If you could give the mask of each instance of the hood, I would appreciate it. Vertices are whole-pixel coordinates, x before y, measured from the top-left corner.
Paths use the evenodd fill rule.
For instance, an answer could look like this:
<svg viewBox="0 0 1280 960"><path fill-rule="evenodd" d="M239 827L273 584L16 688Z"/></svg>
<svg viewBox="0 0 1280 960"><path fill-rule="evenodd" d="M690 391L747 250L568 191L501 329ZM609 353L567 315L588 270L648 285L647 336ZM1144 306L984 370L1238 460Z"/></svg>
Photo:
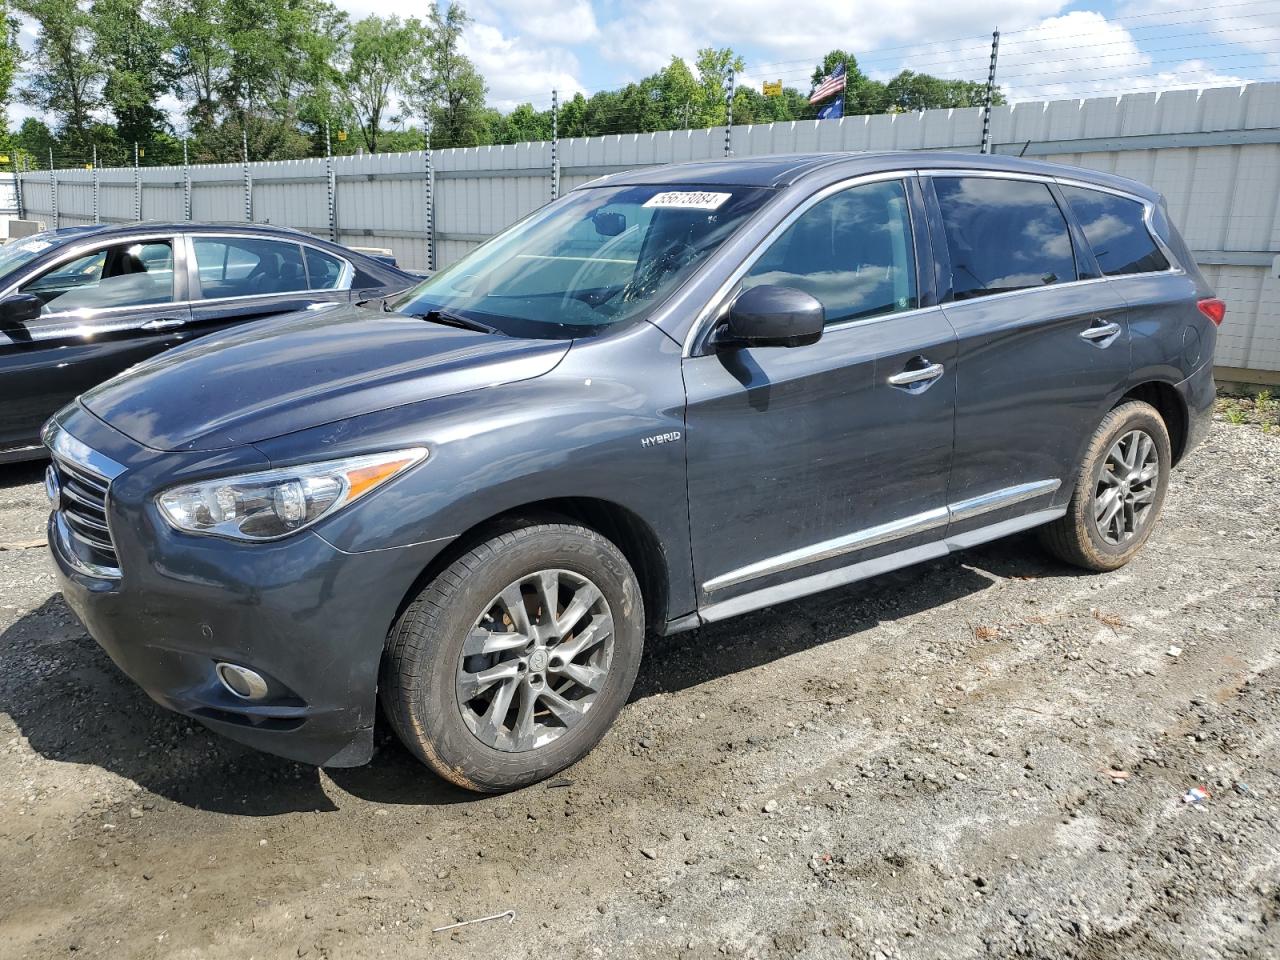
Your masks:
<svg viewBox="0 0 1280 960"><path fill-rule="evenodd" d="M233 332L213 335L146 361L82 395L81 403L102 420L143 445L160 450L210 450L247 444L396 406L542 376L555 367L569 349L570 341L526 340L462 330L394 314L383 314L347 304L328 309L291 314L238 327Z"/></svg>

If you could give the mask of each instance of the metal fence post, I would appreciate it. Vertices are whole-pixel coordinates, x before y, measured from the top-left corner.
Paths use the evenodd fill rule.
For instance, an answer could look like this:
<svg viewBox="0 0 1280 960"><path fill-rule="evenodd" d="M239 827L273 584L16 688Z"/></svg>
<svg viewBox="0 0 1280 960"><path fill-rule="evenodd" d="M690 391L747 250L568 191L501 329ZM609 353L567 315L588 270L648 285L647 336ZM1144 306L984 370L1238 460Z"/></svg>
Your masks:
<svg viewBox="0 0 1280 960"><path fill-rule="evenodd" d="M336 243L338 235L336 221L336 182L331 145L331 132L329 119L325 119L326 172L329 237L330 241Z"/></svg>
<svg viewBox="0 0 1280 960"><path fill-rule="evenodd" d="M983 113L983 121L980 153L987 154L991 153L990 123L992 103L994 95L998 52L1000 34L998 28L993 32L988 79L986 89Z"/></svg>
<svg viewBox="0 0 1280 960"><path fill-rule="evenodd" d="M243 171L244 200L245 208L245 222L252 222L253 205L252 200L252 184L250 172L247 139L247 126L242 131Z"/></svg>
<svg viewBox="0 0 1280 960"><path fill-rule="evenodd" d="M428 272L434 272L436 263L435 252L433 171L432 142L432 124L430 116L426 116L424 124L425 148L424 153L425 175L425 217L427 256L427 268Z"/></svg>
<svg viewBox="0 0 1280 960"><path fill-rule="evenodd" d="M733 109L733 103L735 91L735 72L731 67L728 76L728 86L726 106L727 110L724 147L724 157L729 157L733 156L732 143Z"/></svg>
<svg viewBox="0 0 1280 960"><path fill-rule="evenodd" d="M51 212L53 223L53 229L56 230L60 228L60 219L58 205L57 188L58 184L55 171L53 151L51 147L49 150L49 172L51 196Z"/></svg>
<svg viewBox="0 0 1280 960"><path fill-rule="evenodd" d="M558 148L558 90L552 89L551 122L552 126L551 135L551 191L550 198L553 202L558 198L560 189L560 168Z"/></svg>
<svg viewBox="0 0 1280 960"><path fill-rule="evenodd" d="M18 219L25 219L25 215L22 176L19 167L19 153L16 149L13 156L15 186L15 190Z"/></svg>
<svg viewBox="0 0 1280 960"><path fill-rule="evenodd" d="M142 217L142 184L140 174L139 158L140 156L138 143L135 141L134 161L135 187L134 220L141 221Z"/></svg>
<svg viewBox="0 0 1280 960"><path fill-rule="evenodd" d="M183 174L184 206L184 220L189 222L192 218L192 187L189 166L188 140L184 136L183 141Z"/></svg>
<svg viewBox="0 0 1280 960"><path fill-rule="evenodd" d="M92 150L92 203L93 221L95 225L100 223L100 206L98 158L96 144L94 144Z"/></svg>

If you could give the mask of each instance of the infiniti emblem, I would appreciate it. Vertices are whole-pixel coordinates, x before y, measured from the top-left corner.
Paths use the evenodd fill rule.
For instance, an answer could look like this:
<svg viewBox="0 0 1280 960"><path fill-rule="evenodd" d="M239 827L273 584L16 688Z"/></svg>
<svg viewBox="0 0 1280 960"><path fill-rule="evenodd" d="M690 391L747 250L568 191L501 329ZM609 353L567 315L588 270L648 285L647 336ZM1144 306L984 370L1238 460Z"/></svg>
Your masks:
<svg viewBox="0 0 1280 960"><path fill-rule="evenodd" d="M55 467L51 465L46 468L44 485L46 494L53 508L60 509L61 491L60 483Z"/></svg>
<svg viewBox="0 0 1280 960"><path fill-rule="evenodd" d="M531 655L529 659L529 667L532 672L539 673L546 669L548 660L547 653L543 650L535 650Z"/></svg>

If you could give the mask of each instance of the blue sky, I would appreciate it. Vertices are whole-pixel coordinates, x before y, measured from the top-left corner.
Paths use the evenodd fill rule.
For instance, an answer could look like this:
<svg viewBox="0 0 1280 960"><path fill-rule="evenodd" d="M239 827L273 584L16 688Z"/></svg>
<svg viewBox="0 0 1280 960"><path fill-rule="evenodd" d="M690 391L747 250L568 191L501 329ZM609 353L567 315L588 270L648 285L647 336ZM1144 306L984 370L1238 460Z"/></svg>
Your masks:
<svg viewBox="0 0 1280 960"><path fill-rule="evenodd" d="M951 77L986 80L991 29L1002 30L999 81L1013 99L1052 99L1280 79L1280 0L1228 0L1207 6L1188 0L1107 0L1103 2L1063 2L1059 0L757 0L463 0L474 20L465 37L466 50L487 78L490 102L504 110L526 101L547 107L554 87L564 96L613 88L660 68L674 55L691 60L700 46L730 46L746 58L745 84L778 79L807 91L809 71L827 50L838 46L856 53L865 72L884 79L905 67ZM334 0L353 17L377 14L422 15L423 0ZM19 121L29 111L15 106L10 119ZM31 42L29 25L21 39Z"/></svg>

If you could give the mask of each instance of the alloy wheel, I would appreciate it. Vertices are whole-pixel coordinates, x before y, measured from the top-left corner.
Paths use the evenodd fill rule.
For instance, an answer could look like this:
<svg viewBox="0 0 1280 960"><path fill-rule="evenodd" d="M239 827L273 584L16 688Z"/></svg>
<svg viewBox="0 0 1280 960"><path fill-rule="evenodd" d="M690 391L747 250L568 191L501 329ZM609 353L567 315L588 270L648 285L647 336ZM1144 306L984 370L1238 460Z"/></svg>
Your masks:
<svg viewBox="0 0 1280 960"><path fill-rule="evenodd" d="M607 677L613 655L614 625L608 602L594 582L578 573L562 570L541 570L514 581L493 598L475 622L465 639L456 677L457 701L466 725L483 744L503 752L525 752L547 745L575 727L591 708Z"/></svg>
<svg viewBox="0 0 1280 960"><path fill-rule="evenodd" d="M1094 519L1099 533L1107 543L1115 545L1126 543L1139 533L1151 515L1160 481L1159 455L1154 440L1144 430L1134 429L1118 438L1107 453L1095 488L1094 499Z"/></svg>

